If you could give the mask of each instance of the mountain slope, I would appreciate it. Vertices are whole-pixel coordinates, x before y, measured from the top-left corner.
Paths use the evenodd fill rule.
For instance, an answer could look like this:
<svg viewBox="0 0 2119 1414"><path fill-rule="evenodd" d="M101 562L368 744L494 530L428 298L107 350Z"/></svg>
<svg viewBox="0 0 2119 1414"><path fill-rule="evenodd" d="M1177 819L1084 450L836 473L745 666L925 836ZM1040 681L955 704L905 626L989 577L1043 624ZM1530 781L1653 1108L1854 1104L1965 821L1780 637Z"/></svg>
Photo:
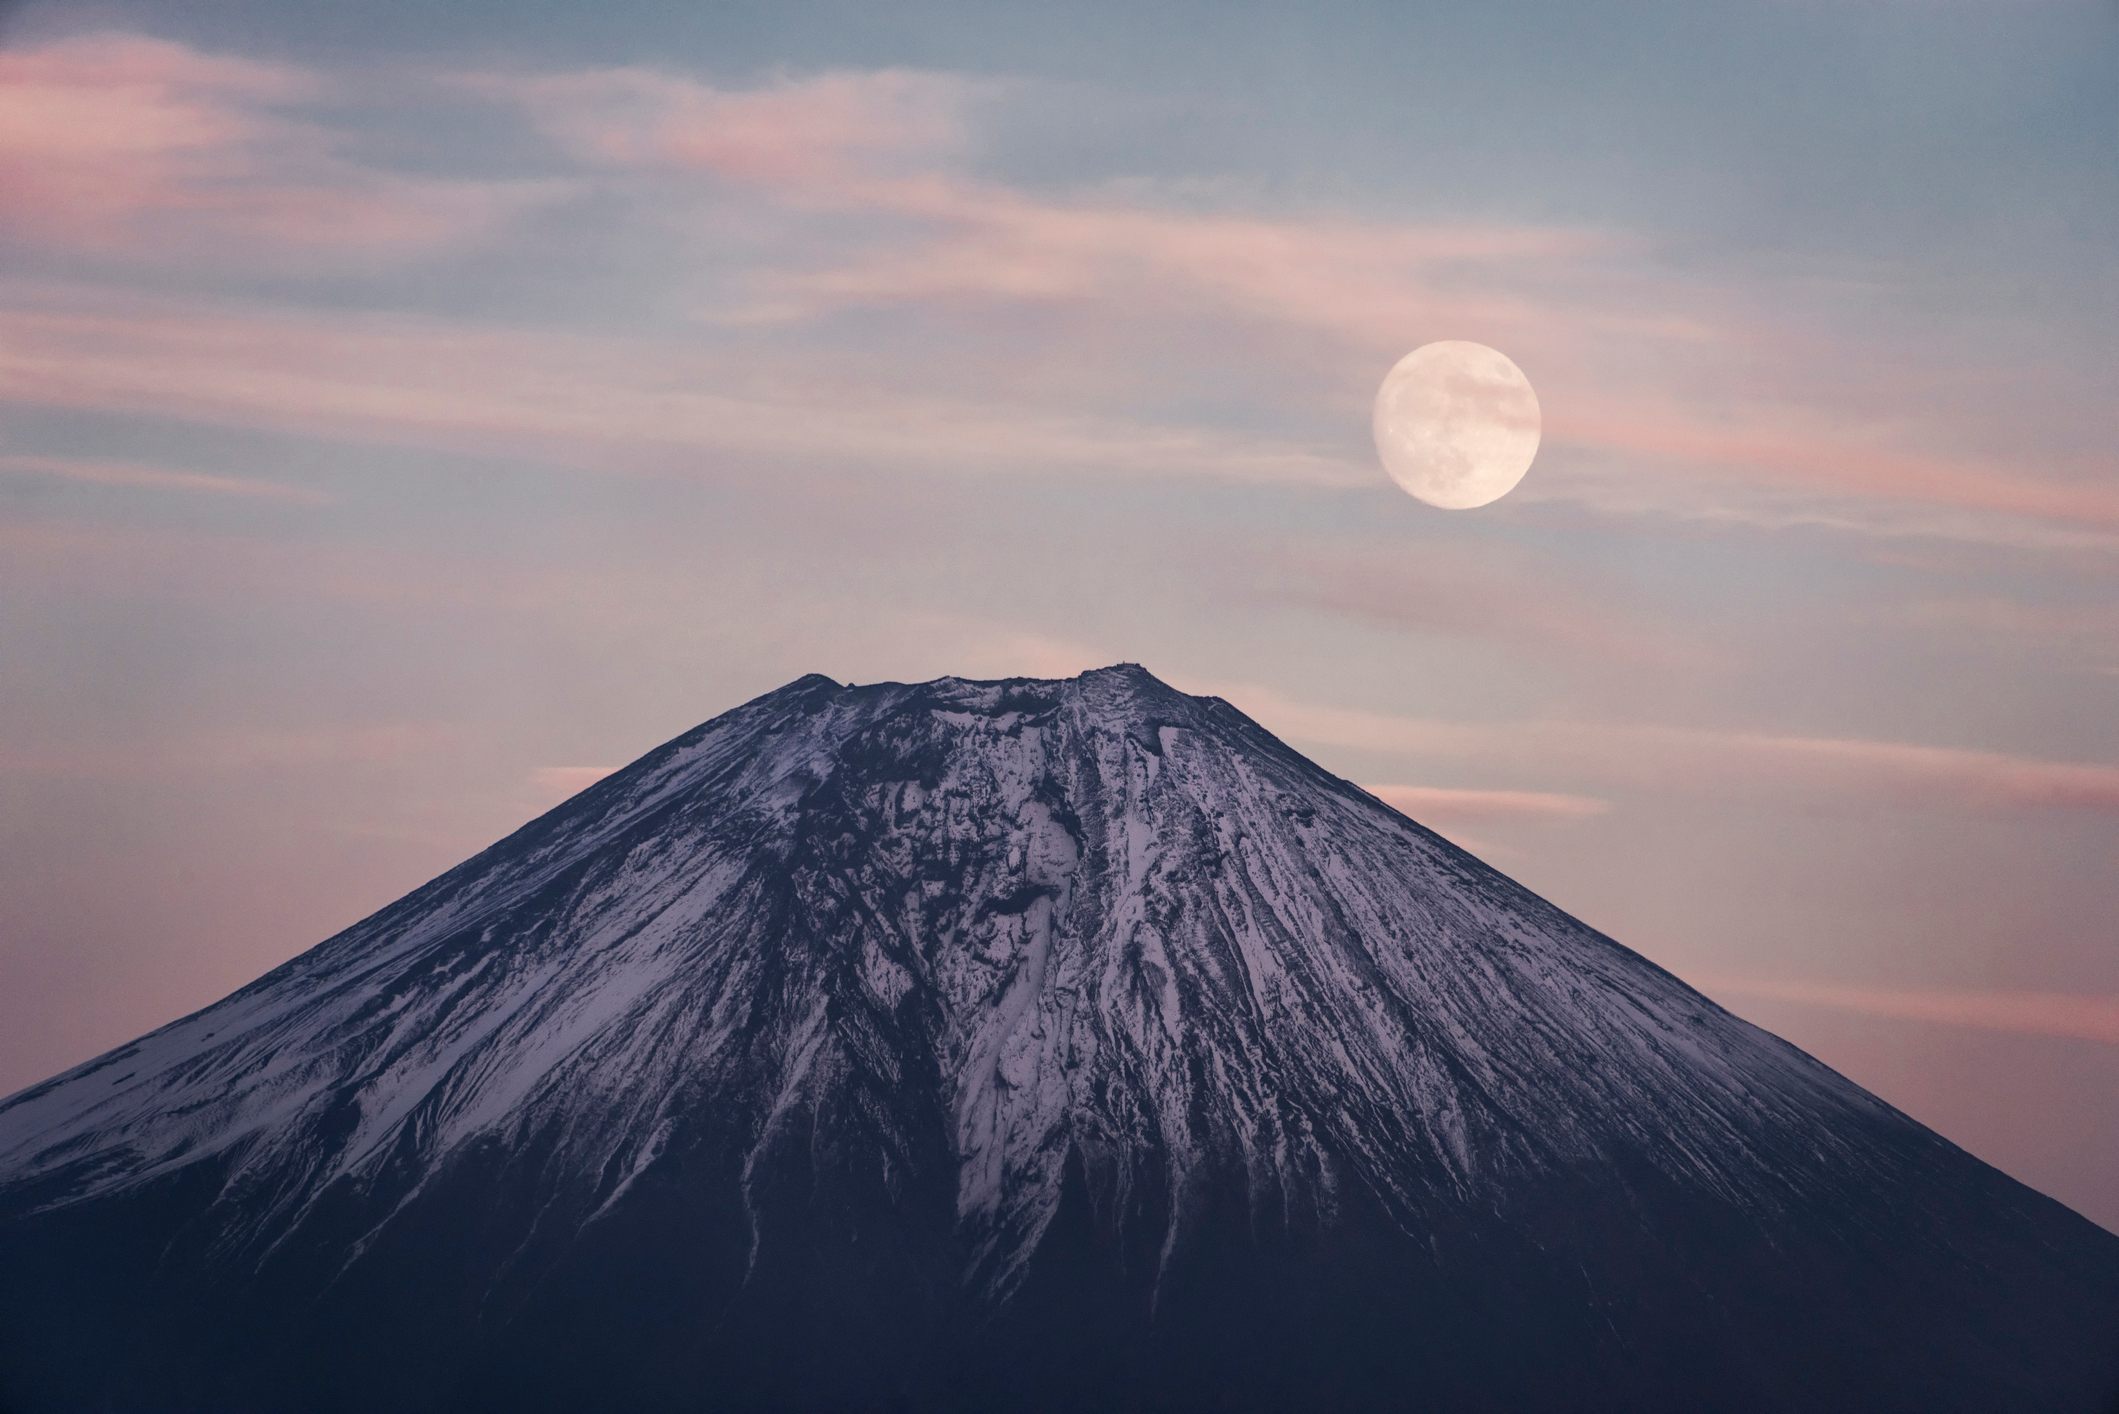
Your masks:
<svg viewBox="0 0 2119 1414"><path fill-rule="evenodd" d="M0 1395L28 1408L753 1408L2095 1409L2119 1392L2119 1240L1987 1167L1283 746L1232 708L1120 666L1070 680L845 687L805 677L658 749L453 871L220 1003L0 1104Z"/></svg>

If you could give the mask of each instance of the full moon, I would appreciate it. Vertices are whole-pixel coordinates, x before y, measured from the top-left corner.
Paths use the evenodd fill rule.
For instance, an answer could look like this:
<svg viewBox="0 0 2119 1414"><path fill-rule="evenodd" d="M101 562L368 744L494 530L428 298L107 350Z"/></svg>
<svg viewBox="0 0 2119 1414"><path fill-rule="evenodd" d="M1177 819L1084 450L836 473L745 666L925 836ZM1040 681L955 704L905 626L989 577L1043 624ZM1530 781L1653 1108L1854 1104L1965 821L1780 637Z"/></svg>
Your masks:
<svg viewBox="0 0 2119 1414"><path fill-rule="evenodd" d="M1403 357L1386 375L1374 401L1373 434L1384 467L1403 490L1431 506L1465 510L1489 504L1512 490L1522 479L1537 452L1541 431L1541 409L1529 380L1507 356L1481 344L1462 341L1428 343Z"/></svg>

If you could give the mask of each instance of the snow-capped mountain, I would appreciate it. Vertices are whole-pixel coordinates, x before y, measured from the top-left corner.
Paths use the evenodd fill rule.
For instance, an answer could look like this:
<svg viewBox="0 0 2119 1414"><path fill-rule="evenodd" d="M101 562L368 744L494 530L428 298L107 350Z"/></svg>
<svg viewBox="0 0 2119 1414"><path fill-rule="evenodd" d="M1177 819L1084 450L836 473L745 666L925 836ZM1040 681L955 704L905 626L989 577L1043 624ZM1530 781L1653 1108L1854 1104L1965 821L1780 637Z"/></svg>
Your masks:
<svg viewBox="0 0 2119 1414"><path fill-rule="evenodd" d="M2119 1239L2005 1177L1278 742L1234 708L1121 665L1072 679L845 686L807 676L664 745L447 874L223 1001L0 1104L0 1406L31 1410L816 1409L2099 1410L2119 1396Z"/></svg>

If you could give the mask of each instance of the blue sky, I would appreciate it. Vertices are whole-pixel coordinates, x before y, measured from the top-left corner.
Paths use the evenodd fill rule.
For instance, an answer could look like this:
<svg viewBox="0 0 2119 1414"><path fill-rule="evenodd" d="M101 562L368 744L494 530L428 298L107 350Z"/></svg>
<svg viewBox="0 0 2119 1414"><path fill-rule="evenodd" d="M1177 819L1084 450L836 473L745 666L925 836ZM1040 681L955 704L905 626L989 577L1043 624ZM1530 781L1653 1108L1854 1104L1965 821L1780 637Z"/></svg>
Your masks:
<svg viewBox="0 0 2119 1414"><path fill-rule="evenodd" d="M1975 1149L2109 1224L2119 1223L2119 473L2112 454L2119 347L2118 9L2098 2L1408 7L162 3L19 6L0 48L0 882L0 1087L27 1082L214 997L447 866L608 768L736 702L811 670L849 679L1071 672L1123 658L1232 700L1309 752ZM1434 512L1395 490L1368 446L1367 402L1400 353L1444 337L1503 349L1539 387L1546 445L1519 491L1480 512Z"/></svg>

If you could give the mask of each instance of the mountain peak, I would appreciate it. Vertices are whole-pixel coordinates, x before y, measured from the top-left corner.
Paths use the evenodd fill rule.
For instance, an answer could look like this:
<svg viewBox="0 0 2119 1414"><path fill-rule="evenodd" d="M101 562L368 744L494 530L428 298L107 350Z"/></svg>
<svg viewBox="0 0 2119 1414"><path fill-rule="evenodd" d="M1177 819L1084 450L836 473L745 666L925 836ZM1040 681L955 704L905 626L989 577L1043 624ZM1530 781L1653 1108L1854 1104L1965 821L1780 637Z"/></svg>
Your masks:
<svg viewBox="0 0 2119 1414"><path fill-rule="evenodd" d="M1123 662L1086 671L1073 680L1087 689L1120 694L1137 701L1153 701L1195 703L1202 700L1173 687L1138 663Z"/></svg>
<svg viewBox="0 0 2119 1414"><path fill-rule="evenodd" d="M837 691L867 691L894 690L927 693L984 689L1035 688L1054 690L1124 687L1134 691L1180 698L1187 697L1136 662L1120 662L1063 677L1051 678L1022 675L985 679L948 675L921 682L880 681L853 686L840 683L821 673L811 673L790 681L772 695L827 689Z"/></svg>
<svg viewBox="0 0 2119 1414"><path fill-rule="evenodd" d="M1205 726L1202 711L1218 700L1195 697L1174 688L1137 663L1122 662L1058 678L1015 676L991 679L944 676L920 682L876 681L844 685L822 674L806 674L765 695L752 705L798 703L813 711L847 711L866 716L920 711L936 707L995 715L1035 715L1071 704L1095 720L1150 728L1157 723Z"/></svg>

